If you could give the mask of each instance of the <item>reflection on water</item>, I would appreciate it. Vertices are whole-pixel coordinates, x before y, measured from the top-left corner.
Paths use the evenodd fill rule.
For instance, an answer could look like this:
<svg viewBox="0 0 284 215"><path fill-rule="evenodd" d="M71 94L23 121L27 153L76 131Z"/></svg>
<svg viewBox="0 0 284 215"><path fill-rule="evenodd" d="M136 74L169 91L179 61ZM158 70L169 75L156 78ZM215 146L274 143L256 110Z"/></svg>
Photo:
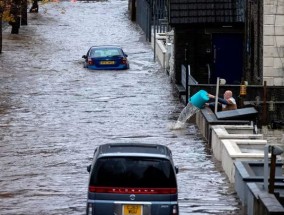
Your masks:
<svg viewBox="0 0 284 215"><path fill-rule="evenodd" d="M184 128L187 120L189 120L193 115L199 111L199 109L191 104L192 103L188 103L186 107L182 110L177 121L173 127L171 128L174 130L176 130Z"/></svg>

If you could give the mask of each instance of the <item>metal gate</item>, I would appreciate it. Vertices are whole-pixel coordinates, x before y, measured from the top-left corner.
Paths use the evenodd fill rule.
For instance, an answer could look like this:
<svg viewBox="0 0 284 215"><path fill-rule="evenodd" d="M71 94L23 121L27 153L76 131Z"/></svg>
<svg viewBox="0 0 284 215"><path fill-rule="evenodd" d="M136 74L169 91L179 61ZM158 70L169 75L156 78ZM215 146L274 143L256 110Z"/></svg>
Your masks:
<svg viewBox="0 0 284 215"><path fill-rule="evenodd" d="M150 2L151 1L143 0L137 0L136 3L136 21L137 23L141 28L144 32L146 37L146 40L151 41L151 28L152 12L152 8Z"/></svg>
<svg viewBox="0 0 284 215"><path fill-rule="evenodd" d="M144 32L148 41L151 42L151 34L155 32L164 32L169 31L168 18L167 12L168 10L167 0L136 0L136 21L137 23L141 28Z"/></svg>

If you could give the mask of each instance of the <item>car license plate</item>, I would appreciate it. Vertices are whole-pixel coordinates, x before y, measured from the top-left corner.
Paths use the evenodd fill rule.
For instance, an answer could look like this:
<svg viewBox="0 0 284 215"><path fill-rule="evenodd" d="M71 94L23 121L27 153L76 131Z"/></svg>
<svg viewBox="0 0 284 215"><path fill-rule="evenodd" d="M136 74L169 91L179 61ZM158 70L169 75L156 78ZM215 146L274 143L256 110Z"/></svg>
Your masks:
<svg viewBox="0 0 284 215"><path fill-rule="evenodd" d="M142 215L142 205L123 205L123 215Z"/></svg>
<svg viewBox="0 0 284 215"><path fill-rule="evenodd" d="M110 65L115 64L115 61L100 61L100 64L103 65Z"/></svg>

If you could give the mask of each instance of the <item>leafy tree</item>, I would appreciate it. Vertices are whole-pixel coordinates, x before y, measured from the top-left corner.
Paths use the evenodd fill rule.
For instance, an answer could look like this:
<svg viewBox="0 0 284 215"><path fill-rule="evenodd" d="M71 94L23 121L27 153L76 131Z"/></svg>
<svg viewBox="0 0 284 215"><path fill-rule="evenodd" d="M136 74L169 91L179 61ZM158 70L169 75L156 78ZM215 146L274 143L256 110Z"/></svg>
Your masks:
<svg viewBox="0 0 284 215"><path fill-rule="evenodd" d="M20 25L27 25L27 4L28 4L27 0L0 0L0 54L2 51L2 28L3 22L8 23L12 26L11 33L14 34L18 34L19 32Z"/></svg>
<svg viewBox="0 0 284 215"><path fill-rule="evenodd" d="M1 21L0 26L0 54L2 51L2 19L3 11L3 7L4 6L0 5L0 23ZM1 1L0 3L2 3Z"/></svg>
<svg viewBox="0 0 284 215"><path fill-rule="evenodd" d="M13 20L13 19L10 15L10 0L0 0L0 27L1 25L0 30L1 28L0 35L0 54L2 51L2 25L4 21L7 22L9 22Z"/></svg>
<svg viewBox="0 0 284 215"><path fill-rule="evenodd" d="M47 3L55 0L0 0L0 55L2 51L2 28L3 22L8 23L12 26L11 30L11 34L18 34L21 25L27 25L27 14L28 2L32 5L29 11L29 12L34 13L38 13L38 10L39 6L38 1L42 1L42 3ZM63 10L62 13L64 13Z"/></svg>
<svg viewBox="0 0 284 215"><path fill-rule="evenodd" d="M10 11L10 15L12 16L12 20L8 23L12 26L11 34L17 34L19 33L20 23L21 17L20 19L21 11L21 0L14 0L11 2Z"/></svg>

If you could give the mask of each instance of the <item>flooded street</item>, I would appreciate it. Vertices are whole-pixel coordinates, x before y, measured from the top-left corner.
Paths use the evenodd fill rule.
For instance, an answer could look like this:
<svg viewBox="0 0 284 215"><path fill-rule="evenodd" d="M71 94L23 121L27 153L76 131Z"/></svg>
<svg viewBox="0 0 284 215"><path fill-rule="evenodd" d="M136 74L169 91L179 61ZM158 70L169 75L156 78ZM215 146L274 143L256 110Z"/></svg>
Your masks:
<svg viewBox="0 0 284 215"><path fill-rule="evenodd" d="M128 142L158 143L166 145L172 150L175 162L181 169L178 175L180 214L193 214L198 215L215 214L234 215L241 214L239 203L234 190L206 147L205 143L195 125L188 123L184 129L178 130L170 129L178 118L183 106L176 95L169 77L153 59L153 51L139 27L130 21L127 14L128 0L108 0L110 1L48 3L40 6L39 14L29 14L28 26L21 26L19 35L11 35L8 28L3 34L3 52L0 56L0 141L0 215L47 215L85 214L88 174L86 167L91 161L95 147L103 143ZM91 45L114 44L120 45L129 56L130 69L126 71L91 71L83 68L83 56Z"/></svg>

